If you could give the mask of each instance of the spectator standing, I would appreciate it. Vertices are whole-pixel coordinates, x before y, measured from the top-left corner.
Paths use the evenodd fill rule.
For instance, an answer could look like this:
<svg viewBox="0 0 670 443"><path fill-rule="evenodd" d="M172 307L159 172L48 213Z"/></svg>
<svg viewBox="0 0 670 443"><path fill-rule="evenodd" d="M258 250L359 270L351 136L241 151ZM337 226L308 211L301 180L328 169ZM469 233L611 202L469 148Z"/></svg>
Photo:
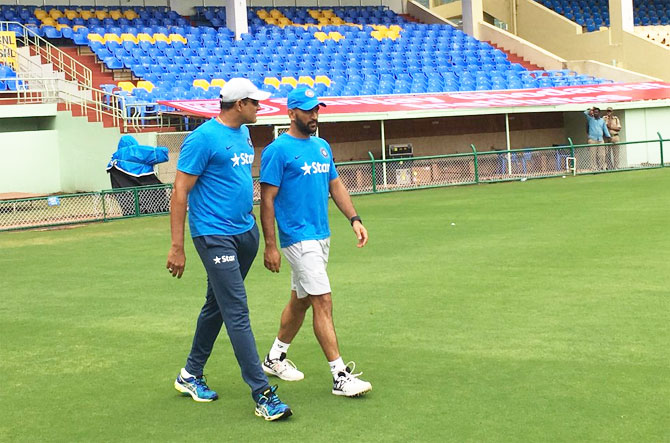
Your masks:
<svg viewBox="0 0 670 443"><path fill-rule="evenodd" d="M595 170L605 170L607 166L606 159L607 147L604 145L605 141L605 137L611 137L605 121L600 117L600 109L596 107L584 111L587 121L587 144L601 145L589 149L590 167L595 166Z"/></svg>
<svg viewBox="0 0 670 443"><path fill-rule="evenodd" d="M622 126L619 117L613 114L613 107L607 107L606 114L603 119L606 123L610 136L605 138L605 142L613 144L607 147L607 161L610 169L614 169L618 168L619 151L620 133Z"/></svg>

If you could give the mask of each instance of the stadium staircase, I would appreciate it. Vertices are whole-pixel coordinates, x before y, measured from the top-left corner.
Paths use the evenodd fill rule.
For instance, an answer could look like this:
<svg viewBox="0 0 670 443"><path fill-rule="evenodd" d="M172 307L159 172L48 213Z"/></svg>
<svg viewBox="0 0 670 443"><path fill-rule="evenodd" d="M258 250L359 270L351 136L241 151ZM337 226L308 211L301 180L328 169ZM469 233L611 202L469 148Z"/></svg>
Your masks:
<svg viewBox="0 0 670 443"><path fill-rule="evenodd" d="M534 64L527 60L499 46L494 43L489 41L488 43L495 48L503 52L507 55L508 60L512 63L516 63L521 64L525 68L530 71L541 70L545 68L535 64Z"/></svg>

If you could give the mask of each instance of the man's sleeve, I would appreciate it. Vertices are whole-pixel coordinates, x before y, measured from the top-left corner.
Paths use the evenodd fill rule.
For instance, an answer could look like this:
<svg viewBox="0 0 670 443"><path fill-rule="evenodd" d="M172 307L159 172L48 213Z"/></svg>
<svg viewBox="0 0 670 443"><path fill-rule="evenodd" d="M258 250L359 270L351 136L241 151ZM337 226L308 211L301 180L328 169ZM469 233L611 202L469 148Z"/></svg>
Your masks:
<svg viewBox="0 0 670 443"><path fill-rule="evenodd" d="M332 150L329 144L324 140L324 144L326 145L326 148L329 153L330 158L329 177L329 181L336 179L339 175L336 169L333 157Z"/></svg>
<svg viewBox="0 0 670 443"><path fill-rule="evenodd" d="M262 152L261 157L260 182L270 184L270 185L279 187L282 181L283 171L283 159L280 150L271 144L266 147Z"/></svg>
<svg viewBox="0 0 670 443"><path fill-rule="evenodd" d="M209 146L204 139L200 132L196 131L189 134L183 143L181 148L177 166L177 170L188 174L200 176L204 172L209 160Z"/></svg>

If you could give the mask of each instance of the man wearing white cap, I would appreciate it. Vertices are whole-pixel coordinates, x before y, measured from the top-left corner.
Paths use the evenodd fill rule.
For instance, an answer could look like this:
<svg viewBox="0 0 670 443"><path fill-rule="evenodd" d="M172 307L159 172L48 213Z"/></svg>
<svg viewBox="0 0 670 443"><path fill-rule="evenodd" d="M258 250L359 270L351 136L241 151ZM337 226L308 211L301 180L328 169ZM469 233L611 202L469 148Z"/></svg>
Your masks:
<svg viewBox="0 0 670 443"><path fill-rule="evenodd" d="M291 121L290 129L263 150L261 161L261 220L265 241L264 264L271 272L279 272L281 257L277 247L275 232L275 217L278 225L281 248L292 269L290 299L281 316L280 329L273 345L263 363L265 373L290 381L302 380L304 376L286 356L289 346L301 327L307 310L312 306L314 332L329 363L333 381L332 394L354 398L372 390L371 384L358 378L362 373L354 374L355 363L350 362L345 365L341 356L333 322L331 290L326 269L329 255L330 235L328 216L328 194L350 222L360 248L368 242L368 235L346 189L336 171L330 146L325 140L310 135L317 130L319 108L323 106L312 89L302 87L289 92L287 104L289 117Z"/></svg>
<svg viewBox="0 0 670 443"><path fill-rule="evenodd" d="M208 402L218 399L217 393L209 388L202 374L222 325L225 325L244 380L250 387L256 405L255 414L270 421L291 416L291 409L279 400L262 369L250 324L244 280L258 251L259 234L253 213L253 185L251 171L254 155L254 150L246 124L256 122L259 101L269 98L269 93L261 91L247 79L233 78L225 84L221 91L219 115L201 125L186 138L181 147L171 201L171 244L166 267L173 277L181 278L185 267L184 230L187 202L189 207L189 226L195 247L207 272L207 288L206 299L199 316L190 353L174 384L177 390L199 402Z"/></svg>

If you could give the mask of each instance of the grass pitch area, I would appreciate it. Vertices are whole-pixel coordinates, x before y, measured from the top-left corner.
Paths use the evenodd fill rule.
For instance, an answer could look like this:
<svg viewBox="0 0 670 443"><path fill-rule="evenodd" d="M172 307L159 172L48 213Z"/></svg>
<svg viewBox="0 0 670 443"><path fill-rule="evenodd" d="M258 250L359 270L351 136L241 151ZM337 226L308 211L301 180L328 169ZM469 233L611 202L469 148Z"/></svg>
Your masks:
<svg viewBox="0 0 670 443"><path fill-rule="evenodd" d="M334 210L331 215L333 237L329 269L334 296L336 325L344 360L355 360L374 390L364 398L350 399L332 396L329 370L307 320L288 355L307 376L302 382L277 382L280 396L296 413L286 422L268 423L254 416L249 391L242 379L224 330L206 369L210 385L222 399L205 405L180 396L171 386L187 355L205 290L205 273L191 243L187 241L187 270L182 280L171 279L164 267L170 242L168 217L127 220L54 231L0 233L0 373L0 441L495 441L667 441L670 417L670 169L429 190L358 197L354 200L371 236L370 245L359 251L347 220ZM278 276L263 269L262 248L247 281L252 322L261 355L266 353L276 334L281 311L290 292L287 262Z"/></svg>

